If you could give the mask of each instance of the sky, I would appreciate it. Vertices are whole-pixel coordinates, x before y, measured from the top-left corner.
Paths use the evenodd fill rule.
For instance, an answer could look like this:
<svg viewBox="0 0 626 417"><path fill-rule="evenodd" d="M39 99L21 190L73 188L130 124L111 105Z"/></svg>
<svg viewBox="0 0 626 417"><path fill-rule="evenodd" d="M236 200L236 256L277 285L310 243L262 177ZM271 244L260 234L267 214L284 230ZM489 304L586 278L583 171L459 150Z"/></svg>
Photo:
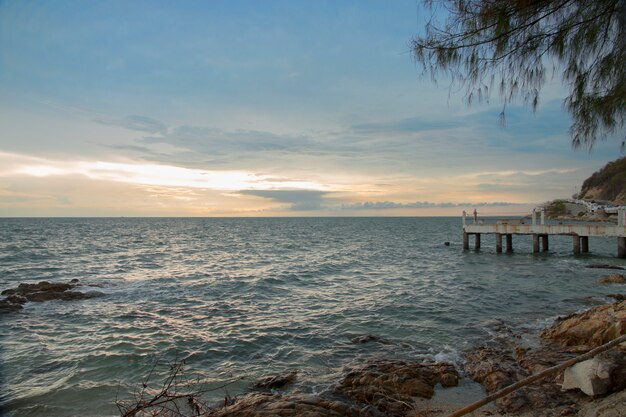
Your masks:
<svg viewBox="0 0 626 417"><path fill-rule="evenodd" d="M557 76L547 81L536 113L519 102L507 106L505 127L500 125L501 100L493 96L488 103L466 105L463 93L443 80L424 79L411 53L410 40L421 33L430 13L417 1L189 1L0 1L0 216L453 216L475 208L482 214L526 214L539 203L575 194L584 179L607 162L623 156L618 139L597 143L592 152L572 149L568 131L570 118L561 105L567 93Z"/></svg>

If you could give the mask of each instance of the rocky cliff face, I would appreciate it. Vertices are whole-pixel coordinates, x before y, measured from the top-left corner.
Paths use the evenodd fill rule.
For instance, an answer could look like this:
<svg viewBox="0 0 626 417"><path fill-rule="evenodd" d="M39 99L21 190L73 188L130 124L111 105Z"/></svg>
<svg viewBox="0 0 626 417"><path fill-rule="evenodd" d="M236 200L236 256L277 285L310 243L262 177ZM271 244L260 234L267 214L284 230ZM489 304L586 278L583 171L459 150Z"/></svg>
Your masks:
<svg viewBox="0 0 626 417"><path fill-rule="evenodd" d="M626 156L615 161L607 163L603 168L593 174L585 180L581 188L579 198L589 200L598 200L607 201L619 205L626 204Z"/></svg>

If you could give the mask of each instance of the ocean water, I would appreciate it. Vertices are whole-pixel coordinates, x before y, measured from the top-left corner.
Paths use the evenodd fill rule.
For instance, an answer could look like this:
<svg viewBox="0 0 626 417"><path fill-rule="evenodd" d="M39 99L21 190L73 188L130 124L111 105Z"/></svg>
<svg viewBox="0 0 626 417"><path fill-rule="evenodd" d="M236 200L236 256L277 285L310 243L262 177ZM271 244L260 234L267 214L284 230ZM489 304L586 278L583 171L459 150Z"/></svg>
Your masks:
<svg viewBox="0 0 626 417"><path fill-rule="evenodd" d="M496 254L493 237L483 236L481 252L461 251L461 218L404 218L106 219L0 219L0 290L26 282L79 280L86 290L104 291L105 296L88 300L29 303L22 312L0 315L0 414L11 416L117 416L116 398L124 399L148 374L155 383L166 375L168 361L185 360L187 367L209 387L228 386L207 394L209 399L245 393L258 378L293 369L300 370L293 390L323 394L339 378L344 367L372 357L407 358L433 357L457 360L461 352L490 338L490 323L500 321L515 328L537 329L556 316L589 307L588 295L600 301L608 294L622 291L620 287L597 285L597 278L611 271L585 268L589 263L609 263L626 267L626 260L615 259L615 239L590 239L590 255L572 257L570 237L550 238L550 254L531 254L531 236L515 237L513 254ZM386 343L352 343L352 338L372 334Z"/></svg>

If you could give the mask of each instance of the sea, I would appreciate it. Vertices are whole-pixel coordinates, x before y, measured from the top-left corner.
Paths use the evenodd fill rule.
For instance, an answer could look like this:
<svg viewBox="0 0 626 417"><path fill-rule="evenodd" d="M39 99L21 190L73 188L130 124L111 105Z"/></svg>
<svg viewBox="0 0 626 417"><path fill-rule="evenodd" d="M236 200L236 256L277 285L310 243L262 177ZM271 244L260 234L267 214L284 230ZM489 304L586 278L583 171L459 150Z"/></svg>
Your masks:
<svg viewBox="0 0 626 417"><path fill-rule="evenodd" d="M626 267L626 260L616 259L616 239L590 238L590 254L573 257L571 237L551 237L549 253L532 254L531 236L513 236L514 253L496 253L493 236L483 236L481 251L462 251L462 218L0 218L0 289L15 288L19 283L66 282L78 278L81 291L101 291L103 296L86 300L27 303L22 311L0 315L0 414L10 416L119 416L116 401L130 399L145 384L158 387L168 375L171 363L184 363L185 375L203 385L205 400L218 402L249 392L257 379L296 370L296 382L286 391L327 395L348 367L376 358L462 361L462 352L489 341L499 327L535 334L557 317L608 301L607 294L624 291L616 285L598 285L597 278L613 271L585 267L600 263Z"/></svg>

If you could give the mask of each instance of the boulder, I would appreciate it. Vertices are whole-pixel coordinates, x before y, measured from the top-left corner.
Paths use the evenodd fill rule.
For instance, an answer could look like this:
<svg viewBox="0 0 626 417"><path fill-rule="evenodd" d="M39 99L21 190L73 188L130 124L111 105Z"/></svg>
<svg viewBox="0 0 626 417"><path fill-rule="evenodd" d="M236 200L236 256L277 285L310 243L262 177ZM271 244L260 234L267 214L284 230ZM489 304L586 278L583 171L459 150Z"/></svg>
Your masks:
<svg viewBox="0 0 626 417"><path fill-rule="evenodd" d="M431 363L427 364L416 361L404 361L380 360L355 367L349 370L334 391L344 396L354 402L369 405L385 416L403 416L409 410L416 397L430 399L434 394L434 388L437 383L442 383L443 386L455 386L458 382L458 373L452 364L444 363Z"/></svg>
<svg viewBox="0 0 626 417"><path fill-rule="evenodd" d="M351 339L351 343L358 344L362 344L374 342L375 343L385 344L389 344L391 343L387 340L375 335L367 334L369 335L363 335L354 337Z"/></svg>
<svg viewBox="0 0 626 417"><path fill-rule="evenodd" d="M620 301L613 304L595 307L582 313L576 313L566 317L558 319L556 323L550 328L545 330L541 333L541 337L545 339L556 343L568 348L572 351L586 351L606 343L626 333L626 301Z"/></svg>
<svg viewBox="0 0 626 417"><path fill-rule="evenodd" d="M278 375L270 376L257 380L253 387L256 389L274 389L281 388L295 381L298 371L291 371Z"/></svg>
<svg viewBox="0 0 626 417"><path fill-rule="evenodd" d="M53 300L77 300L93 298L104 295L102 292L95 291L81 292L72 290L80 285L77 279L73 279L68 283L51 283L47 281L42 281L36 284L20 283L17 288L3 290L1 294L6 296L0 305L0 311L8 311L19 310L27 302L41 302Z"/></svg>
<svg viewBox="0 0 626 417"><path fill-rule="evenodd" d="M600 278L598 281L601 284L611 284L615 283L620 284L626 283L626 278L624 275L618 274L611 274Z"/></svg>
<svg viewBox="0 0 626 417"><path fill-rule="evenodd" d="M589 396L596 396L620 391L626 388L626 353L619 349L614 349L602 353L593 358L574 365L566 369L564 373L564 378L562 386L562 390L575 389L579 389Z"/></svg>

